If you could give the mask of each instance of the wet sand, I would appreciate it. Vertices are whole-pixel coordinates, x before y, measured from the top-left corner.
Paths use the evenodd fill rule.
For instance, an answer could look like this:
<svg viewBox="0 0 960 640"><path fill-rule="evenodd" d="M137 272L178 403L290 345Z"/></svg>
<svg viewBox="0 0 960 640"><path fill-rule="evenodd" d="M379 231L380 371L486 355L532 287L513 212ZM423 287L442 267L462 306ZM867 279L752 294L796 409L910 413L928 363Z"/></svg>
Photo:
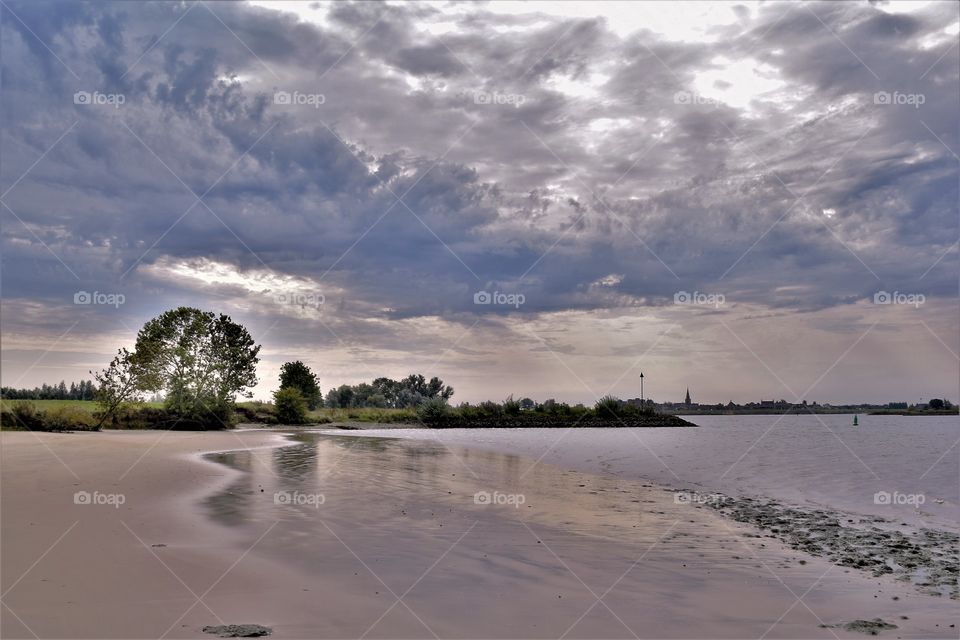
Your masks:
<svg viewBox="0 0 960 640"><path fill-rule="evenodd" d="M885 637L956 638L956 602L923 594L889 576L872 576L787 547L710 509L676 502L673 492L640 482L568 471L512 455L394 439L305 435L281 449L279 435L260 430L229 433L108 432L99 434L2 433L2 582L4 602L2 637L202 637L205 625L256 623L273 628L274 638L743 638L864 637L855 631L821 626L881 618L899 628L880 632ZM123 504L74 504L76 491L101 492L92 502L123 494Z"/></svg>

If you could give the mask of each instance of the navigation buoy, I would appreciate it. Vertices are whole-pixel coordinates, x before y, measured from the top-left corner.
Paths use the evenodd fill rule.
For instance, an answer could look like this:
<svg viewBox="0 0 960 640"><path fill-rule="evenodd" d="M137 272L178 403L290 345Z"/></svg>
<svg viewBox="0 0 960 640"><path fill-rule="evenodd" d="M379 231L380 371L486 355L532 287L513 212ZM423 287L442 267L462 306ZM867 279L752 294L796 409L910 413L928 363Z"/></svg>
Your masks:
<svg viewBox="0 0 960 640"><path fill-rule="evenodd" d="M853 422L853 426L858 426L858 416L856 415L855 414Z"/></svg>

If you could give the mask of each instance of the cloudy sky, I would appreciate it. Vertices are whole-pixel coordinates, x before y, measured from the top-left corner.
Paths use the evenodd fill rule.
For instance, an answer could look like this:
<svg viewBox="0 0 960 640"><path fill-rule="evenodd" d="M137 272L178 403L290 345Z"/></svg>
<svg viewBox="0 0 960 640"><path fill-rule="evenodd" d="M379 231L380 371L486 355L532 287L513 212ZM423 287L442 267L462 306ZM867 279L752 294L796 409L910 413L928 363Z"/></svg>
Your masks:
<svg viewBox="0 0 960 640"><path fill-rule="evenodd" d="M958 4L954 2L612 2L436 3L160 2L80 3L5 0L0 8L2 59L2 384L17 386L81 379L105 365L119 346L130 346L143 322L172 306L191 305L228 314L246 325L263 348L257 397L267 398L283 361L301 358L317 370L323 387L415 372L443 376L463 402L518 395L588 402L603 394L637 397L640 371L654 400L680 400L687 385L698 402L778 398L824 402L958 400L958 76Z"/></svg>

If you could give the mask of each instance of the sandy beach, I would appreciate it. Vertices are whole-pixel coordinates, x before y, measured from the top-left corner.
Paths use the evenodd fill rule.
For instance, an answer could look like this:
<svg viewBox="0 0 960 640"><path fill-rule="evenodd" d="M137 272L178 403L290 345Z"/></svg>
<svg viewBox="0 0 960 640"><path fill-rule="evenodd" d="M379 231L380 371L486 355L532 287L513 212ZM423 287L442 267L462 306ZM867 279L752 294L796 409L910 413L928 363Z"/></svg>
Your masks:
<svg viewBox="0 0 960 640"><path fill-rule="evenodd" d="M90 434L2 433L2 636L8 638L213 638L201 630L206 625L253 623L270 627L277 638L764 638L864 637L834 625L878 618L897 626L881 635L904 638L956 638L956 601L918 593L911 585L837 565L790 548L772 536L694 502L677 502L674 492L643 482L566 470L518 456L427 442L307 434L291 440L268 430L197 433L109 432Z"/></svg>

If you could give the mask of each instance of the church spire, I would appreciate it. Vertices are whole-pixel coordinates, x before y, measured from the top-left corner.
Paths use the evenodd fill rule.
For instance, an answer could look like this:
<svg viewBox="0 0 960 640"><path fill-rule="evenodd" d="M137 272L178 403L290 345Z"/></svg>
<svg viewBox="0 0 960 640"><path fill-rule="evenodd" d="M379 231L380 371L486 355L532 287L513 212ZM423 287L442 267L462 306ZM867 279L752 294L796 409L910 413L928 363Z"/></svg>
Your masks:
<svg viewBox="0 0 960 640"><path fill-rule="evenodd" d="M690 405L691 403L691 399L689 389L687 387L685 399L685 403L686 405Z"/></svg>

